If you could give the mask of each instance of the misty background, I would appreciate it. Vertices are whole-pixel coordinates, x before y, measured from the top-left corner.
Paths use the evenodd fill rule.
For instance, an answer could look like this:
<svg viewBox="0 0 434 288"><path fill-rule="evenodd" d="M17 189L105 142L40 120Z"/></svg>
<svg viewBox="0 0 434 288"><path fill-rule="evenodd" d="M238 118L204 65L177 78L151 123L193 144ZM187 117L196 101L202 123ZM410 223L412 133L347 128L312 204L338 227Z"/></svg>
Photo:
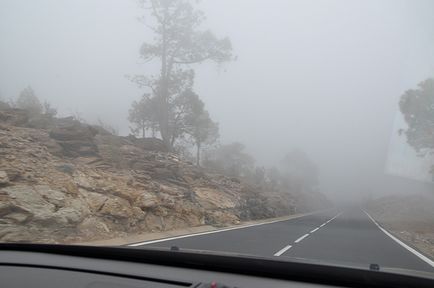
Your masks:
<svg viewBox="0 0 434 288"><path fill-rule="evenodd" d="M320 168L320 190L335 199L355 199L368 195L432 189L428 184L390 185L403 180L386 174L386 165L391 147L405 144L391 141L397 132L394 127L400 116L398 101L403 93L434 74L434 17L434 1L317 1L203 0L197 5L206 15L205 27L213 31L218 37L227 36L231 39L236 61L217 66L210 64L196 66L195 90L205 103L212 117L220 126L221 142L241 141L257 160L258 165L273 165L295 147L301 147ZM0 97L4 99L14 98L29 84L41 100L47 100L65 116L78 113L91 124L100 119L118 129L121 135L129 134L128 111L132 101L140 98L143 92L124 76L130 74L150 74L156 72L157 67L144 63L139 57L139 47L145 41L152 40L150 31L136 19L145 13L134 0L31 1L1 0L0 5ZM417 162L415 155L409 154L410 162Z"/></svg>

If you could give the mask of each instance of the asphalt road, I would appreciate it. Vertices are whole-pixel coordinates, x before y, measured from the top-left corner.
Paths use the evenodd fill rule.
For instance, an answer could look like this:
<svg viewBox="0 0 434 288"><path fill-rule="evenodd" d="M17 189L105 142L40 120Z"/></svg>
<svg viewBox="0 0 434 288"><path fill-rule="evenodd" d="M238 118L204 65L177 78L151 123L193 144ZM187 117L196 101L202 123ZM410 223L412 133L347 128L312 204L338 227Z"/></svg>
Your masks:
<svg viewBox="0 0 434 288"><path fill-rule="evenodd" d="M181 248L230 252L275 257L292 257L322 260L343 263L354 263L368 266L373 263L377 264L381 267L391 267L434 272L433 267L405 248L383 232L363 210L359 208L352 207L344 209L335 209L294 219L284 221L215 233L179 238L165 241L153 242L137 247L166 247L177 246Z"/></svg>

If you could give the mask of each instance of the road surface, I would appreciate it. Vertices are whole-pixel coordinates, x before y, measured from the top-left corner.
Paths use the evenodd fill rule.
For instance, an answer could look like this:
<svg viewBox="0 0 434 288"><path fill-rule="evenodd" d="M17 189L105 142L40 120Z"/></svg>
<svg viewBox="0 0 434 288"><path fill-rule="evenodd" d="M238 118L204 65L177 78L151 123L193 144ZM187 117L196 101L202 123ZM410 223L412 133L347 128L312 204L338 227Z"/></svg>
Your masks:
<svg viewBox="0 0 434 288"><path fill-rule="evenodd" d="M404 247L382 230L366 212L359 208L352 207L345 209L334 209L323 212L284 221L219 232L207 232L200 235L185 237L175 237L170 240L144 242L143 245L139 243L134 246L141 247L166 247L177 246L181 248L231 252L273 257L292 257L363 264L367 267L373 262L381 267L391 267L434 272L433 263L428 259L424 259L409 247Z"/></svg>

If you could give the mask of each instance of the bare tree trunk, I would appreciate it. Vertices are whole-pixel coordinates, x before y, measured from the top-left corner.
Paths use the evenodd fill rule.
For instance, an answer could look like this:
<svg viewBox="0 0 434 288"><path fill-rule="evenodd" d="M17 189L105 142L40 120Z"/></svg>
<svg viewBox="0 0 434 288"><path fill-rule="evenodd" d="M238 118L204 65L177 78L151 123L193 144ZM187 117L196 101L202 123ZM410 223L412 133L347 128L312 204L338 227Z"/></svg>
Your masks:
<svg viewBox="0 0 434 288"><path fill-rule="evenodd" d="M142 123L142 138L145 138L145 129L144 120Z"/></svg>
<svg viewBox="0 0 434 288"><path fill-rule="evenodd" d="M171 150L171 144L169 132L168 109L168 101L169 95L168 87L167 54L167 33L166 29L167 13L165 13L162 28L163 45L162 50L162 55L161 77L159 85L159 108L159 123L161 136L163 141L166 145L169 150Z"/></svg>
<svg viewBox="0 0 434 288"><path fill-rule="evenodd" d="M196 143L197 148L196 155L196 165L199 166L200 166L200 151L201 143L199 142Z"/></svg>

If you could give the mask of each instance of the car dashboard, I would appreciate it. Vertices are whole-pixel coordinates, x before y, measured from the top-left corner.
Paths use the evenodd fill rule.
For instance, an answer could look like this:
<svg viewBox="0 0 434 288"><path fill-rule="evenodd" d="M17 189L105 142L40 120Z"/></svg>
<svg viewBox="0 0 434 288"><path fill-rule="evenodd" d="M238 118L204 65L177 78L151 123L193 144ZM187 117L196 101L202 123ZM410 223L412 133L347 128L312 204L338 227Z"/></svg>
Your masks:
<svg viewBox="0 0 434 288"><path fill-rule="evenodd" d="M433 287L434 280L426 275L397 275L386 272L364 270L310 263L276 261L254 257L242 257L234 255L219 255L211 253L196 253L179 251L145 250L141 249L77 246L1 244L0 249L0 276L2 287L90 287L94 288L105 287L113 288L154 287L210 287L214 288L223 287L342 287Z"/></svg>

